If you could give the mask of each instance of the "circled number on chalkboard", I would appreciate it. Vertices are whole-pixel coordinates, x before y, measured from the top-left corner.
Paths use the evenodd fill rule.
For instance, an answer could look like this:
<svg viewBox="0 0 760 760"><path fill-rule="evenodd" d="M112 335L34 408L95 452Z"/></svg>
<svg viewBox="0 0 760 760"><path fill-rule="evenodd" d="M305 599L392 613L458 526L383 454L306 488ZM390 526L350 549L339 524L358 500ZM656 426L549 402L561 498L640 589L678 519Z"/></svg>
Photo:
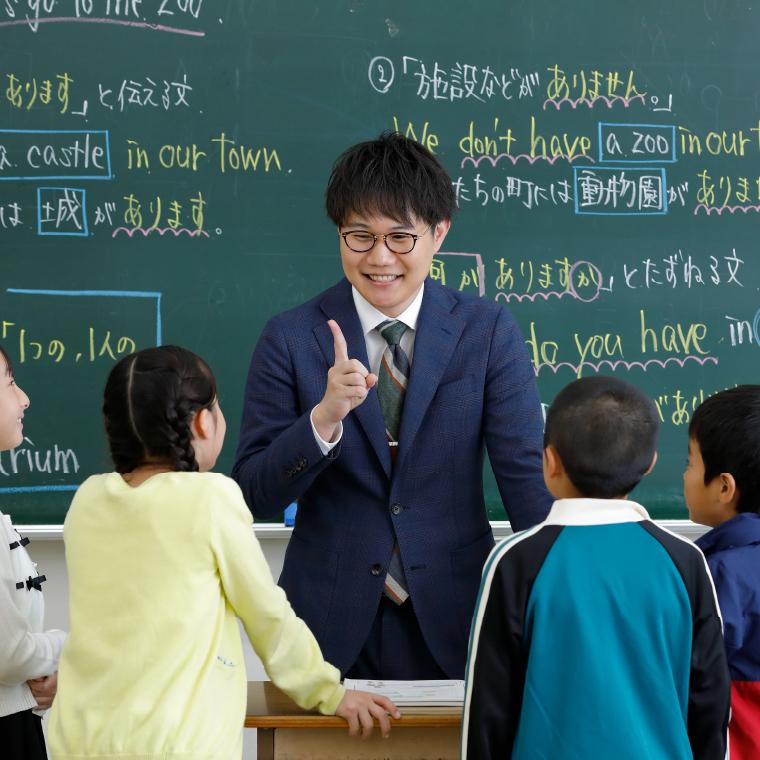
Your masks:
<svg viewBox="0 0 760 760"><path fill-rule="evenodd" d="M395 69L392 61L388 58L384 56L376 56L371 61L369 67L369 82L376 91L384 94L390 89L395 77Z"/></svg>

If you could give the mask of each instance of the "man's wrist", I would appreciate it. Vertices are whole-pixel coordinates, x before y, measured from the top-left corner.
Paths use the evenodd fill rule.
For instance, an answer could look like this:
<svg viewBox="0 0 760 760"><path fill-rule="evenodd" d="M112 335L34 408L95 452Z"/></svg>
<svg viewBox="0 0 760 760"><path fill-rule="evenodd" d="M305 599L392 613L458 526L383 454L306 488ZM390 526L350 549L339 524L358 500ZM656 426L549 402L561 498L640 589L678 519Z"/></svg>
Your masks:
<svg viewBox="0 0 760 760"><path fill-rule="evenodd" d="M331 421L327 419L321 403L319 403L314 408L311 414L311 421L320 437L329 443L333 443L333 439L340 423L340 420Z"/></svg>
<svg viewBox="0 0 760 760"><path fill-rule="evenodd" d="M340 427L340 421L332 421L325 419L324 411L321 404L317 404L312 411L311 417L311 421L316 433L327 443L331 444L336 442L337 434Z"/></svg>

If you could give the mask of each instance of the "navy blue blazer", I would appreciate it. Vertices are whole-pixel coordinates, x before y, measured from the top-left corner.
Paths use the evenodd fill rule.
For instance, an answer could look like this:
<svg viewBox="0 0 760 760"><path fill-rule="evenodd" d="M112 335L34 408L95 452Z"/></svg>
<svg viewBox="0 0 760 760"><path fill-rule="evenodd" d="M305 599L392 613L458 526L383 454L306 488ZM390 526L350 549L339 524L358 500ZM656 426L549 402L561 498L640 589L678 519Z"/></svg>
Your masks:
<svg viewBox="0 0 760 760"><path fill-rule="evenodd" d="M484 504L482 475L485 443L507 512L516 531L543 521L552 503L542 478L542 418L534 373L521 332L507 308L426 281L416 333L412 365L402 417L397 458L393 468L376 391L344 419L342 441L326 456L321 453L311 427L310 412L324 394L328 370L334 362L333 339L326 320L336 319L346 339L350 356L368 364L365 342L349 283L345 279L304 305L270 319L254 351L247 383L239 446L233 472L255 517L268 519L297 499L299 506L280 581L298 615L310 626L328 660L344 672L354 664L368 636L383 589L384 571L397 538L413 605L429 649L446 675L456 679L464 676L469 630L483 565L494 543Z"/></svg>

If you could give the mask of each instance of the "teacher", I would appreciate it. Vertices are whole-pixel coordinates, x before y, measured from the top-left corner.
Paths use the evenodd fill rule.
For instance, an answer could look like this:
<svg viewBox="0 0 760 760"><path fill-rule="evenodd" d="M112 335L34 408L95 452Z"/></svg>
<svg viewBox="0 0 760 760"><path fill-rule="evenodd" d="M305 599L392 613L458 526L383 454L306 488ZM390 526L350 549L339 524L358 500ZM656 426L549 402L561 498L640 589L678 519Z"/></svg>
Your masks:
<svg viewBox="0 0 760 760"><path fill-rule="evenodd" d="M299 506L280 581L297 613L311 628L327 658L349 677L397 679L463 678L469 629L483 564L494 544L483 495L483 457L487 450L513 529L522 530L542 521L552 502L542 478L542 420L534 373L518 326L506 308L444 287L428 278L431 262L447 235L457 205L449 176L433 155L416 142L394 133L351 147L336 162L326 192L327 213L336 226L344 279L312 300L269 320L255 348L248 376L239 446L233 472L255 517L268 519L296 500Z"/></svg>

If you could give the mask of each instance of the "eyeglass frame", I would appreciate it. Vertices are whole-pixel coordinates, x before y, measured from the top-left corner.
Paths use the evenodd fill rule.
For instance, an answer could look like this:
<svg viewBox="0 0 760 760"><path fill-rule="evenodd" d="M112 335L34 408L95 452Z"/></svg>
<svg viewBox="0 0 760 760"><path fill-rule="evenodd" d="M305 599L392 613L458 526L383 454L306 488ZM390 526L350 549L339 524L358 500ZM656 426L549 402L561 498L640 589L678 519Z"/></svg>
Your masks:
<svg viewBox="0 0 760 760"><path fill-rule="evenodd" d="M368 253L374 248L381 237L384 245L395 255L404 256L412 253L415 248L418 239L425 236L436 224L432 222L421 234L402 232L394 232L382 234L375 234L366 230L352 230L348 232L339 232L340 237L342 238L347 248L353 253ZM413 239L412 246L410 250L403 253L396 252L387 245L386 237L399 234L408 235ZM370 235L374 238L372 245L365 250L359 251L352 248L348 243L346 237L355 233L362 233Z"/></svg>

